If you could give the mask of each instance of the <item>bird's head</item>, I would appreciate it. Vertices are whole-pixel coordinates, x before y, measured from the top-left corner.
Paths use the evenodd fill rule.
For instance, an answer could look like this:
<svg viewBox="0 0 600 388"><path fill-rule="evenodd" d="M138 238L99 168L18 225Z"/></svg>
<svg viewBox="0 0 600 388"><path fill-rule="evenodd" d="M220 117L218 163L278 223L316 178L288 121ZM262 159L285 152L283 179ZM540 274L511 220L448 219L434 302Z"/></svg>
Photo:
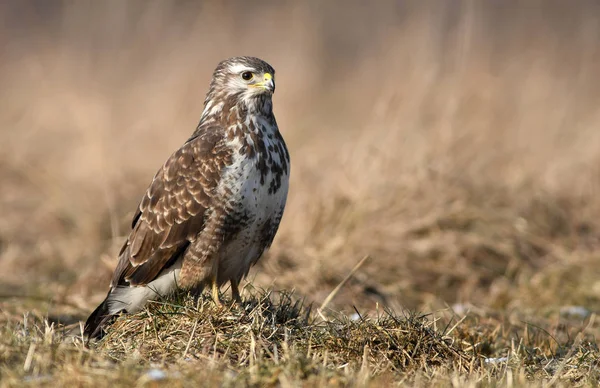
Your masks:
<svg viewBox="0 0 600 388"><path fill-rule="evenodd" d="M207 107L212 100L228 101L233 105L241 105L249 111L258 111L269 114L271 113L272 105L272 95L275 90L275 70L267 63L259 58L251 57L235 57L222 61L215 70L205 104Z"/></svg>

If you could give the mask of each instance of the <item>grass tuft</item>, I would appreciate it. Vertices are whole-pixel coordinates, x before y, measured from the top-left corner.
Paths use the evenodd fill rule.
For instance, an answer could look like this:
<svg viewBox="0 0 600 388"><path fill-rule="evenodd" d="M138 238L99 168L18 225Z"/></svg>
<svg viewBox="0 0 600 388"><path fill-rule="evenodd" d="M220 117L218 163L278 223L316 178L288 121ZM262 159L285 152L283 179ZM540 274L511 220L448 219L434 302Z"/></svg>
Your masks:
<svg viewBox="0 0 600 388"><path fill-rule="evenodd" d="M181 296L152 303L142 312L118 317L104 338L85 347L75 325L52 324L42 317L26 315L19 319L4 319L1 328L0 355L0 376L3 386L17 386L24 383L41 384L52 381L67 384L97 385L99 376L105 377L100 386L145 384L161 380L178 385L186 384L271 386L284 384L369 385L407 381L417 386L424 386L432 379L439 385L458 376L472 382L485 380L494 384L504 382L509 378L515 383L535 378L538 382L600 383L600 374L597 369L600 352L592 337L584 333L595 323L591 321L578 333L570 333L566 325L554 335L531 324L511 325L489 317L482 318L472 314L459 321L408 312L398 314L388 309L371 316L358 313L349 316L332 312L324 319L291 293L247 289L245 302L240 306L230 303L219 309L210 299Z"/></svg>

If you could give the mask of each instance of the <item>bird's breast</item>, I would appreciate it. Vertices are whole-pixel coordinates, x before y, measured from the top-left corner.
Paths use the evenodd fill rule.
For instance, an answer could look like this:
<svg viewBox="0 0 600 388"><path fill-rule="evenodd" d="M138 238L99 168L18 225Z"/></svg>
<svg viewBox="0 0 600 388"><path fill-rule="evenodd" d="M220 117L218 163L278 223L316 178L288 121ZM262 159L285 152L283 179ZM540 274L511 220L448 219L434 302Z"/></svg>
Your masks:
<svg viewBox="0 0 600 388"><path fill-rule="evenodd" d="M223 273L218 276L223 279L241 277L271 243L281 219L287 198L289 174L289 161L285 145L278 132L269 137L267 132L257 136L247 135L230 140L229 146L233 147L234 155L232 163L224 172L220 189L224 197L228 198L227 211L231 216L231 229L236 231L224 245L221 260ZM247 146L254 148L248 153Z"/></svg>
<svg viewBox="0 0 600 388"><path fill-rule="evenodd" d="M261 221L273 211L280 211L284 205L287 194L289 174L289 162L286 149L280 135L275 135L265 134L246 134L230 141L234 156L232 163L225 171L223 177L223 190L227 191L232 206L252 213L257 221Z"/></svg>

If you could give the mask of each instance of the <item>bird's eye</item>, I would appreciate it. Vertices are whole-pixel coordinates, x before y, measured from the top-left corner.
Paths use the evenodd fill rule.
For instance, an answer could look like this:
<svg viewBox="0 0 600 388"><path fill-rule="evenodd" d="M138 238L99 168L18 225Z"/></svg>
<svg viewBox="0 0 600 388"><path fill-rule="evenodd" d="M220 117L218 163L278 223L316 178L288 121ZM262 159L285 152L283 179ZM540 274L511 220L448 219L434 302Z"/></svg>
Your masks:
<svg viewBox="0 0 600 388"><path fill-rule="evenodd" d="M249 71L246 71L241 74L242 79L248 81L252 79L254 75L253 74L253 73Z"/></svg>

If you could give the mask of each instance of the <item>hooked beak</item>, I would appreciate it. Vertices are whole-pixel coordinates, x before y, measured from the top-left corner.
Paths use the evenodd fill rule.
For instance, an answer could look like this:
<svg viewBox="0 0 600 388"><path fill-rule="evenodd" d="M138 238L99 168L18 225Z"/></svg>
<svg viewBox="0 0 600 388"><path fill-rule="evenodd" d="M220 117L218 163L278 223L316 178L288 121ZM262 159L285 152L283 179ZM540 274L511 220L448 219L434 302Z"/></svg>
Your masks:
<svg viewBox="0 0 600 388"><path fill-rule="evenodd" d="M275 84L272 76L270 73L266 73L265 72L263 81L261 82L256 83L256 86L260 87L266 90L271 93L274 93L275 89Z"/></svg>

